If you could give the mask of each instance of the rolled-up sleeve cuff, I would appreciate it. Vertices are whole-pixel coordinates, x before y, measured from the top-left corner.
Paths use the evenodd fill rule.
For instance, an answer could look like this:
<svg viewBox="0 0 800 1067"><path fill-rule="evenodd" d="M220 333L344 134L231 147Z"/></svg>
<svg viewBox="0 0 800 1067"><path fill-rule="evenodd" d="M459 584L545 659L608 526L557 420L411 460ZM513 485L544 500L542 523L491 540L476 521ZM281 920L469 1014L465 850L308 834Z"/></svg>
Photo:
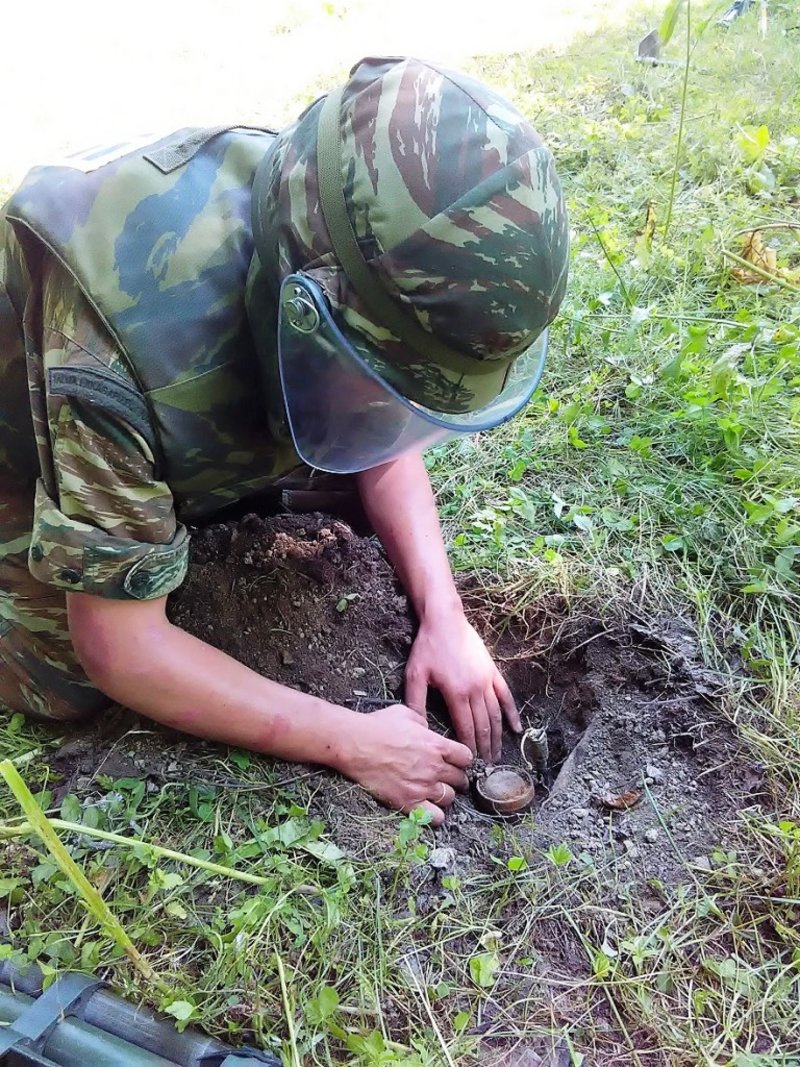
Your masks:
<svg viewBox="0 0 800 1067"><path fill-rule="evenodd" d="M36 491L34 523L29 558L29 570L37 580L72 592L83 592L113 599L147 600L165 596L181 584L187 571L189 538L186 528L179 524L170 544L155 545L110 535L97 527L69 518L56 505L39 480Z"/></svg>

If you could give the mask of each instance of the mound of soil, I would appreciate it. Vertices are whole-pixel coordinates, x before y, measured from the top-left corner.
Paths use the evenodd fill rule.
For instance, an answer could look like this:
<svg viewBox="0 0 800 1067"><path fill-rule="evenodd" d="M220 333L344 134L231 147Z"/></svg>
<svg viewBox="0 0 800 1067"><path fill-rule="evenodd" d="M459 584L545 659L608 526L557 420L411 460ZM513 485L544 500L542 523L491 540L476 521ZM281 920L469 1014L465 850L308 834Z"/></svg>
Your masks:
<svg viewBox="0 0 800 1067"><path fill-rule="evenodd" d="M357 537L346 523L318 515L284 515L264 519L252 514L237 522L211 526L193 536L190 569L185 583L170 601L170 617L177 625L221 649L263 675L300 690L353 706L367 698L388 698L402 687L402 668L415 630L406 603L391 569L373 540Z"/></svg>
<svg viewBox="0 0 800 1067"><path fill-rule="evenodd" d="M547 740L532 811L501 821L477 810L470 796L458 797L420 878L435 898L442 873L473 874L491 869L494 857L522 853L532 863L550 845L565 840L572 852L599 860L612 856L615 879L673 881L684 875L687 860L705 864L705 852L719 841L722 825L740 805L758 770L744 784L732 734L716 703L716 683L697 661L690 637L676 619L646 626L625 623L609 627L596 620L529 608L515 615L514 605L494 606L478 588L466 588L463 595L471 619L488 644L515 694L525 726L545 728ZM414 633L414 618L377 541L356 536L345 523L318 514L246 518L208 528L194 536L188 579L170 601L170 617L178 625L273 679L365 712L402 697L402 670ZM298 797L325 820L336 843L354 857L365 858L393 842L397 824L361 788L322 768L297 780ZM521 765L519 738L506 735L502 763ZM440 709L433 728L447 730L446 717ZM297 766L285 765L285 778L297 776Z"/></svg>

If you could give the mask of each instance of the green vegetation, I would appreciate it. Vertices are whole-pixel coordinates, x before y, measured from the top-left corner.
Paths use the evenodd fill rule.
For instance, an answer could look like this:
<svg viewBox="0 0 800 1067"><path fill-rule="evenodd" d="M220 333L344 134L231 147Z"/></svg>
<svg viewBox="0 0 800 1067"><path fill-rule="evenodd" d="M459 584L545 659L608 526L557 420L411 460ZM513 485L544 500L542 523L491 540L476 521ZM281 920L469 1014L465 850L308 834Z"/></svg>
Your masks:
<svg viewBox="0 0 800 1067"><path fill-rule="evenodd" d="M0 894L16 947L0 954L57 968L104 970L124 995L142 999L233 1040L249 1038L282 1051L286 1064L440 1065L472 1062L482 1024L491 1018L509 1040L543 1031L561 1035L575 1065L615 1063L774 1067L795 1062L800 1039L800 398L800 245L800 30L795 4L772 2L764 38L756 9L725 31L702 22L715 7L692 5L692 35L687 47L685 6L665 55L679 65L635 63L635 42L650 26L640 20L573 45L568 55L486 58L474 70L511 94L553 147L569 199L574 237L570 296L553 335L546 380L526 415L491 436L450 446L430 458L457 568L482 573L516 609L555 592L570 604L673 612L695 621L709 662L730 677L729 710L742 739L742 768L755 757L766 767L769 797L728 830L704 870L688 866L682 888L647 887L645 902L621 888L609 895L613 874L557 846L542 863L529 864L506 829L496 829L497 873L483 880L444 879L448 897L433 913L418 915L412 879L431 842L423 819L386 817L396 846L360 861L345 858L305 808L298 783L278 784L268 761L199 745L179 755L185 780L151 788L138 779L102 778L90 789L78 780L55 810L47 756L58 737L15 717L0 727L0 755L12 759L46 812L87 832L57 832L155 975L149 981L81 903L74 884L25 822L9 791L0 789L6 852ZM784 273L775 283L743 284L735 275L747 231L760 228ZM562 949L572 973L538 976L527 999L518 994L544 945ZM523 906L526 927L510 942L499 934L509 906ZM123 849L91 831L120 834L134 842ZM257 876L253 887L209 864ZM504 1000L504 980L514 975L515 1002Z"/></svg>

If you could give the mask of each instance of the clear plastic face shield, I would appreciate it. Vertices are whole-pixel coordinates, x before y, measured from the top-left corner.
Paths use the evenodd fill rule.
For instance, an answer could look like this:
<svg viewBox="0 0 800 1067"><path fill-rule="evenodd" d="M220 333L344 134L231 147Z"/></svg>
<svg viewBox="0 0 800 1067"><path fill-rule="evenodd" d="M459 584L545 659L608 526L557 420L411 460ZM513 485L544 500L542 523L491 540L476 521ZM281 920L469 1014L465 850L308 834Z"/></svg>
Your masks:
<svg viewBox="0 0 800 1067"><path fill-rule="evenodd" d="M528 402L541 377L547 350L547 330L515 360L503 391L491 403L476 411L454 414L436 412L403 397L368 365L335 324L321 289L310 279L298 274L288 276L281 285L278 339L280 376L289 426L298 456L309 466L331 473L348 474L379 466L412 451L418 453L456 436L484 431L509 420Z"/></svg>

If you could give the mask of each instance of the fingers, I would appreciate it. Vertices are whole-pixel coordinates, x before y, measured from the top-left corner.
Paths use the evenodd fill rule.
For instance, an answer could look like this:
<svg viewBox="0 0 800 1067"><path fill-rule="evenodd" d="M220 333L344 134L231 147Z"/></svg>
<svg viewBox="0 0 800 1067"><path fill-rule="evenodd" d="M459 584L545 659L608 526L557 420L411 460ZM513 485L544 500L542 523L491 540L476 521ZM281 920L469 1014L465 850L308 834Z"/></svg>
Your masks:
<svg viewBox="0 0 800 1067"><path fill-rule="evenodd" d="M460 741L470 750L470 761L478 753L478 749L475 726L468 696L457 695L443 691L453 724ZM456 763L460 766L465 766L469 764Z"/></svg>
<svg viewBox="0 0 800 1067"><path fill-rule="evenodd" d="M502 714L499 702L492 687L486 693L480 692L471 700L471 712L475 726L475 732L477 740L479 756L488 763L497 763L501 759L502 751Z"/></svg>
<svg viewBox="0 0 800 1067"><path fill-rule="evenodd" d="M407 809L407 811L417 807L421 807L425 810L430 813L432 820L432 825L438 827L444 822L445 817L445 813L440 807L433 803L425 800L421 805L413 805L412 808Z"/></svg>
<svg viewBox="0 0 800 1067"><path fill-rule="evenodd" d="M519 733L522 729L520 717L511 690L499 671L495 673L494 686L494 692L507 722L510 728L515 732Z"/></svg>
<svg viewBox="0 0 800 1067"><path fill-rule="evenodd" d="M440 738L442 758L448 763L457 768L465 769L470 766L474 758L473 753L465 744L445 738Z"/></svg>
<svg viewBox="0 0 800 1067"><path fill-rule="evenodd" d="M444 782L437 782L432 788L428 798L434 805L443 809L451 806L456 798L455 790L448 784Z"/></svg>
<svg viewBox="0 0 800 1067"><path fill-rule="evenodd" d="M426 712L423 706L421 710L415 707L411 707L406 705L404 706L412 713L414 720L424 727L428 728L428 721Z"/></svg>
<svg viewBox="0 0 800 1067"><path fill-rule="evenodd" d="M481 759L490 764L494 762L492 735L492 724L482 693L472 698L471 705L471 713L474 724L478 755Z"/></svg>
<svg viewBox="0 0 800 1067"><path fill-rule="evenodd" d="M485 696L485 711L489 721L491 730L491 743L492 761L496 763L500 762L502 755L503 726L501 706L492 688Z"/></svg>
<svg viewBox="0 0 800 1067"><path fill-rule="evenodd" d="M451 806L455 799L455 790L449 785L441 782L432 787L430 798L419 804L412 805L409 811L420 806L430 813L433 825L438 827L445 821L445 809Z"/></svg>
<svg viewBox="0 0 800 1067"><path fill-rule="evenodd" d="M426 675L412 667L406 670L404 700L405 704L419 714L425 715L426 711L427 691L428 687Z"/></svg>
<svg viewBox="0 0 800 1067"><path fill-rule="evenodd" d="M447 784L460 792L466 792L469 787L469 782L465 773L459 768L444 761L439 772L441 782Z"/></svg>

